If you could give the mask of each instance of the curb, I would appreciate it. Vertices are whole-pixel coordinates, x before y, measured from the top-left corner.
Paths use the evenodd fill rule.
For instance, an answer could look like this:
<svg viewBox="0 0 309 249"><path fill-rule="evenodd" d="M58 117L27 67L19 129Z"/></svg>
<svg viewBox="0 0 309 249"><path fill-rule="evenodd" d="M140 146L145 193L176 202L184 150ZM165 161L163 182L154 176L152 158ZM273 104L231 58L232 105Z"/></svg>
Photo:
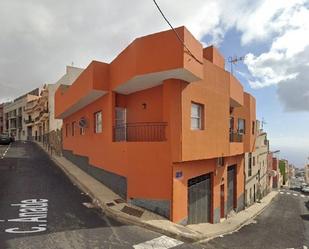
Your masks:
<svg viewBox="0 0 309 249"><path fill-rule="evenodd" d="M204 235L201 233L194 231L197 234L179 233L165 229L162 227L156 226L146 222L142 222L137 218L127 215L119 211L111 209L104 203L98 200L95 195L90 189L79 181L79 179L74 176L58 161L56 157L49 154L43 146L38 143L36 143L49 157L66 175L74 185L75 185L89 196L90 196L94 204L102 210L108 217L113 218L118 221L128 224L134 225L156 232L160 233L181 241L191 243L206 242L222 235L225 235L237 231L247 224L248 222L256 217L264 211L278 194L278 191L263 208L253 215L248 219L238 224L233 228L223 232L219 232L215 234L210 235Z"/></svg>
<svg viewBox="0 0 309 249"><path fill-rule="evenodd" d="M197 242L205 238L205 236L200 235L196 232L194 232L198 234L194 235L174 232L163 228L163 227L156 226L146 222L142 222L137 218L129 216L119 211L115 210L109 208L106 204L99 201L89 188L83 184L74 176L58 161L56 157L49 154L44 147L40 144L35 142L35 144L45 152L49 157L65 174L69 178L71 182L88 195L92 199L94 204L102 210L108 217L113 218L118 221L128 224L135 225L156 232L163 234L181 241L190 243Z"/></svg>
<svg viewBox="0 0 309 249"><path fill-rule="evenodd" d="M259 215L270 205L274 198L276 198L278 196L278 192L276 192L276 193L264 207L253 215L248 219L242 222L233 228L226 231L222 233L219 233L212 235L209 237L200 241L201 242L206 242L216 238L220 236L226 235L237 231L243 227L250 221L257 217Z"/></svg>

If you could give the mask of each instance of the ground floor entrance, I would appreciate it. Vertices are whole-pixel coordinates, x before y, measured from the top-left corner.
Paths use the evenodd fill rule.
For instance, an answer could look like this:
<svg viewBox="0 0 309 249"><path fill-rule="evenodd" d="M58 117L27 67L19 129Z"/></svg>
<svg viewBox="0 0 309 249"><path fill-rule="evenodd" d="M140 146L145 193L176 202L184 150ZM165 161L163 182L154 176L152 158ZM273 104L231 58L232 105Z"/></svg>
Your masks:
<svg viewBox="0 0 309 249"><path fill-rule="evenodd" d="M211 218L211 210L212 190L212 181L211 174L205 174L188 180L188 223L191 224L210 222Z"/></svg>

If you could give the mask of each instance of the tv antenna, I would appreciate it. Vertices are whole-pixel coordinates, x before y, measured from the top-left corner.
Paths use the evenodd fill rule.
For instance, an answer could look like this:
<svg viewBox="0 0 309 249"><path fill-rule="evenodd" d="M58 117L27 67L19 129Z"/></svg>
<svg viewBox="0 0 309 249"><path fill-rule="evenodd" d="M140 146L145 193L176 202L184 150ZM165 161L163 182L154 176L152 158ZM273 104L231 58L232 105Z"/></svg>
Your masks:
<svg viewBox="0 0 309 249"><path fill-rule="evenodd" d="M235 55L236 56L231 57L233 56L229 56L228 59L229 64L230 62L230 68L232 69L230 69L232 76L233 74L233 65L234 65L240 61L243 61L245 58L245 56L241 56L239 57Z"/></svg>
<svg viewBox="0 0 309 249"><path fill-rule="evenodd" d="M265 124L267 124L267 123L264 118L262 118L261 125L261 129L263 130Z"/></svg>

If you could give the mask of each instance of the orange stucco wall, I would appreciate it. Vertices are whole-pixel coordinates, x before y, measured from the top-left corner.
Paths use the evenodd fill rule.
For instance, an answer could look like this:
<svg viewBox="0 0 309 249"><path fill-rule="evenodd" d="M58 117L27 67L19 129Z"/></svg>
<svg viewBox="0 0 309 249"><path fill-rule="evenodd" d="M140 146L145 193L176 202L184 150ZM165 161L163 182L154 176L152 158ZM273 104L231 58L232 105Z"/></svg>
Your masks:
<svg viewBox="0 0 309 249"><path fill-rule="evenodd" d="M217 208L220 203L220 185L223 181L227 189L227 166L237 164L237 183L236 192L238 198L244 192L244 176L243 153L253 147L254 141L254 135L247 133L243 143L231 144L229 138L229 122L231 114L231 98L239 104L232 110L236 121L238 117L246 118L246 130L250 133L252 122L255 118L255 101L252 96L243 92L243 88L237 80L231 87L231 76L224 68L224 59L215 48L203 51L200 43L184 28L178 28L179 33L196 56L204 64L202 65L185 52L171 31L162 32L137 39L115 58L111 64L92 62L70 88L59 88L55 96L56 106L56 116L66 111L78 101L92 97L91 91L102 90L105 94L64 118L63 135L63 148L71 151L75 154L88 157L90 163L94 166L126 177L128 182L127 198L139 198L171 201L171 220L178 222L188 216L187 195L187 187L188 179L207 173L213 173L213 209ZM125 107L127 111L127 123L150 122L166 122L166 141L156 142L114 142L113 137L115 121L115 107ZM116 89L138 75L163 71L173 69L183 68L180 75L187 73L197 75L198 81L187 82L181 78L162 78L156 86L144 87L148 82L142 79L129 86L133 88L140 83L144 89L125 94ZM204 130L191 130L191 102L202 104L204 108L203 118ZM65 128L68 123L71 130L71 122L78 122L84 116L88 122L85 135L80 135L77 126L75 136L71 136L71 132L66 136ZM102 111L103 117L103 132L98 134L94 133L94 114L98 111ZM224 157L226 165L218 168L216 164L218 157ZM175 180L175 171L183 171L183 177Z"/></svg>
<svg viewBox="0 0 309 249"><path fill-rule="evenodd" d="M204 61L204 80L187 85L182 92L182 161L193 160L197 160L225 156L229 155L229 93L228 82L229 74L219 67L205 60ZM194 102L204 105L204 130L191 130L191 103Z"/></svg>
<svg viewBox="0 0 309 249"><path fill-rule="evenodd" d="M236 181L237 185L236 190L236 198L239 198L244 192L244 163L243 158L240 154L239 156L229 157L225 157L225 166L219 167L218 168L216 159L203 160L182 162L183 163L173 163L173 205L172 220L175 222L179 222L187 218L188 214L188 207L187 203L188 199L188 180L197 176L205 174L212 173L213 188L212 193L213 198L212 201L212 214L213 210L220 207L220 185L224 183L224 198L227 202L227 172L228 166L237 165L236 170ZM177 171L181 171L183 173L183 177L180 179L176 179L175 176Z"/></svg>

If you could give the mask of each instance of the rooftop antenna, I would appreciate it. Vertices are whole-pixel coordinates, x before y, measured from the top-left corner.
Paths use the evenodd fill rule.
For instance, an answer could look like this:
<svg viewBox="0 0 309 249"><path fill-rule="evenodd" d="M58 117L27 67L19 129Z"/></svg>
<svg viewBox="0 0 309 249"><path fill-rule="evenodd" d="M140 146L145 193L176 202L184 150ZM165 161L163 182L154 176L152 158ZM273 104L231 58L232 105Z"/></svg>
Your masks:
<svg viewBox="0 0 309 249"><path fill-rule="evenodd" d="M74 62L72 60L71 64L72 68L74 66Z"/></svg>
<svg viewBox="0 0 309 249"><path fill-rule="evenodd" d="M262 116L261 127L263 131L263 129L265 124L267 124L267 123L263 117Z"/></svg>
<svg viewBox="0 0 309 249"><path fill-rule="evenodd" d="M240 61L243 61L245 58L245 56L241 56L239 57L235 55L236 56L231 57L233 56L229 56L228 59L229 64L230 63L231 73L233 76L233 65L234 65Z"/></svg>

